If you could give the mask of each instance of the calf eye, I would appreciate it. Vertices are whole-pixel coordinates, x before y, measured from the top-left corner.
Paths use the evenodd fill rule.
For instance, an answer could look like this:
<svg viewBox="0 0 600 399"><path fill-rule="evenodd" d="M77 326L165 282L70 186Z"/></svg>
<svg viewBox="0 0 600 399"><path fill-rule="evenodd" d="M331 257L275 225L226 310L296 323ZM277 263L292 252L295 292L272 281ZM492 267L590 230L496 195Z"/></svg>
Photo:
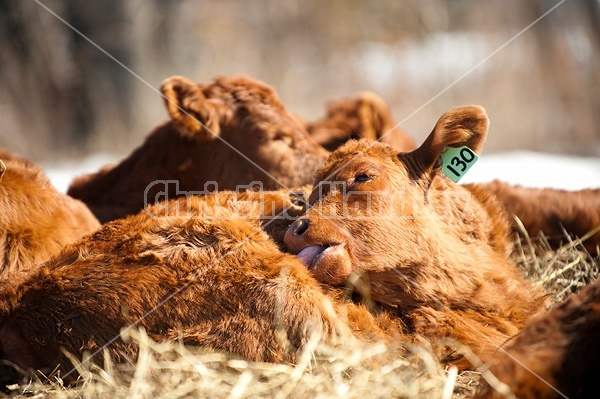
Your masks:
<svg viewBox="0 0 600 399"><path fill-rule="evenodd" d="M358 183L360 183L368 181L372 179L371 176L370 176L366 174L358 174L357 176L356 174L354 181Z"/></svg>
<svg viewBox="0 0 600 399"><path fill-rule="evenodd" d="M291 136L290 135L282 134L277 134L273 139L284 143L289 146L290 146L293 144L293 140Z"/></svg>

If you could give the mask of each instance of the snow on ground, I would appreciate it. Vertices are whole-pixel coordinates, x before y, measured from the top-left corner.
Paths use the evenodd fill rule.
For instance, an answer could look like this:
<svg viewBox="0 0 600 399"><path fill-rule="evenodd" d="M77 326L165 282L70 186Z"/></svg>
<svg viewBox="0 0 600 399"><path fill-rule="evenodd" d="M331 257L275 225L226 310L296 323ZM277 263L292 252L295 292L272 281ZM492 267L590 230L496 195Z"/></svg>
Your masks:
<svg viewBox="0 0 600 399"><path fill-rule="evenodd" d="M119 158L117 156L109 154L97 154L78 160L72 160L58 164L48 165L42 165L42 166L53 185L61 192L66 193L67 190L73 178L84 174L96 172L103 166L109 164L114 164L119 162Z"/></svg>
<svg viewBox="0 0 600 399"><path fill-rule="evenodd" d="M482 154L478 162L472 167L461 181L461 183L477 182L485 182L497 179L510 183L542 188L546 187L570 190L577 190L585 188L600 188L600 158L592 158L565 156L523 151L491 154ZM44 168L50 179L60 192L66 192L71 181L75 176L96 171L103 165L120 161L116 156L107 154L98 154L78 161L72 161L58 165L48 165Z"/></svg>
<svg viewBox="0 0 600 399"><path fill-rule="evenodd" d="M600 188L600 158L565 156L525 151L517 151L515 152L500 153L487 155L483 153L478 162L474 164L461 181L461 183L478 182L485 182L497 179L510 183L531 187L564 189L569 190L578 190L586 188Z"/></svg>

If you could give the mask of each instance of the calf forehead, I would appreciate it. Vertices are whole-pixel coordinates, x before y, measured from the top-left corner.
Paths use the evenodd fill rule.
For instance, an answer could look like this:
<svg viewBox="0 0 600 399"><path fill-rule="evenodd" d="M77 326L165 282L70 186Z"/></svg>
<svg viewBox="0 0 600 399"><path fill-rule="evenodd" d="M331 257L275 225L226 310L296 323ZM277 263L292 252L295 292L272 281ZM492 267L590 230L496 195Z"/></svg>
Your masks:
<svg viewBox="0 0 600 399"><path fill-rule="evenodd" d="M254 104L265 104L279 109L283 109L283 105L277 96L273 88L261 82L245 76L237 76L227 77L218 77L213 84L198 84L206 97L220 100L232 107Z"/></svg>
<svg viewBox="0 0 600 399"><path fill-rule="evenodd" d="M335 151L330 157L326 165L319 174L319 180L344 180L353 177L357 174L363 174L373 175L372 177L392 176L396 174L402 174L403 166L396 158L395 153L389 146L378 143L376 145L367 147L363 149L358 149L351 147L346 151Z"/></svg>
<svg viewBox="0 0 600 399"><path fill-rule="evenodd" d="M249 118L246 122L251 122L258 127L266 130L269 128L273 129L277 128L281 129L284 128L296 130L301 125L284 109L276 108L268 104L260 103L250 103L243 106L237 116L244 118Z"/></svg>
<svg viewBox="0 0 600 399"><path fill-rule="evenodd" d="M341 165L365 158L373 160L378 160L382 162L388 162L396 158L397 150L390 146L377 141L373 141L365 139L359 140L350 140L333 152L331 154L325 167L325 169L329 169L337 165Z"/></svg>

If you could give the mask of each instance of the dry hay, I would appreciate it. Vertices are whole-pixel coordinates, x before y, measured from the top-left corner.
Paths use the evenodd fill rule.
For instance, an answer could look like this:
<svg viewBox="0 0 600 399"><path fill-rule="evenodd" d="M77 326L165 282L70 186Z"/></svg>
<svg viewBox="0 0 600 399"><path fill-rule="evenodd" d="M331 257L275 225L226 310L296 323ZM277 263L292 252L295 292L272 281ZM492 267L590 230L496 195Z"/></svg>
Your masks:
<svg viewBox="0 0 600 399"><path fill-rule="evenodd" d="M593 230L583 237L576 239L572 239L565 230L564 235L564 245L556 250L551 249L546 237L542 234L537 237L530 237L527 233L518 219L521 229L513 257L519 269L532 284L543 288L548 294L552 295L552 303L561 302L569 295L578 291L585 285L598 279L600 272L600 258L591 256L582 243L589 237L600 231L600 227Z"/></svg>
<svg viewBox="0 0 600 399"><path fill-rule="evenodd" d="M106 362L101 366L89 363L77 367L81 377L75 386L65 388L57 374L48 376L45 381L32 381L27 385L13 386L13 395L41 398L78 398L82 397L115 398L164 398L175 399L193 397L228 398L391 398L441 398L448 375L430 353L417 346L409 348L410 355L389 357L389 348L381 344L371 344L352 351L341 348L319 347L313 344L311 349L305 352L298 365L259 363L237 359L228 355L186 347L180 343L157 343L150 340L143 332L129 330L125 339L134 340L141 348L136 362L121 364Z"/></svg>

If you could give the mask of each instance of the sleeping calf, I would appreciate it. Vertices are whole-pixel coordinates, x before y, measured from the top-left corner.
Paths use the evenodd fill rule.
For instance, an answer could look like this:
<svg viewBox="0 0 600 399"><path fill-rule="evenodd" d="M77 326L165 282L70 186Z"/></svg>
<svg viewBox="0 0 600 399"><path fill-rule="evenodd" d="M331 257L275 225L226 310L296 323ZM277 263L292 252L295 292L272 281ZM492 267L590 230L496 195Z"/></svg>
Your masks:
<svg viewBox="0 0 600 399"><path fill-rule="evenodd" d="M556 248L565 243L564 231L578 238L583 237L594 229L600 227L600 189L591 189L572 192L563 190L530 188L512 185L498 181L487 183L466 184L466 188L480 193L484 191L496 196L509 213L519 218L528 234L533 237L543 233L548 237L551 248ZM327 114L323 119L306 124L306 128L316 141L328 150L333 151L349 140L363 138L380 141L393 146L399 151L409 151L416 148L414 141L409 135L398 128L386 103L374 93L364 92L353 98L346 98L334 101L329 104ZM598 247L600 243L600 232L596 232L583 243L588 252L594 256L598 255ZM520 227L514 223L514 230L519 231Z"/></svg>

